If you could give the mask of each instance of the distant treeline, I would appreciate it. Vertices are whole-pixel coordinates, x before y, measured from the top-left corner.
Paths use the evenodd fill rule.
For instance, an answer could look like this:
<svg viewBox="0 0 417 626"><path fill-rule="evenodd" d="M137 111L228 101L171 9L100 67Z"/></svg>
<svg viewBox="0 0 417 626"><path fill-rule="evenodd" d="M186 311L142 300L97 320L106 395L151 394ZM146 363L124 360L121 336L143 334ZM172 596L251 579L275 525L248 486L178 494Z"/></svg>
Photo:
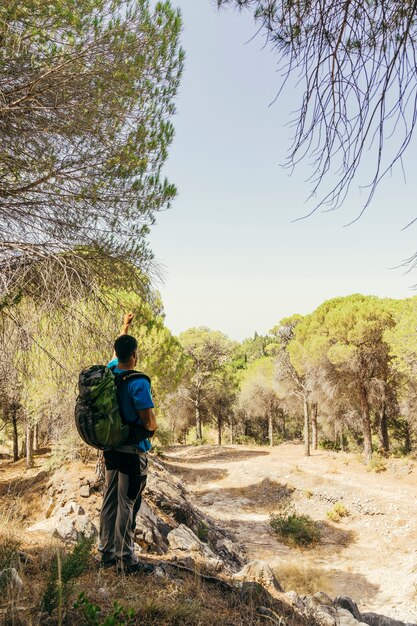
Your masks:
<svg viewBox="0 0 417 626"><path fill-rule="evenodd" d="M306 454L319 446L337 450L361 450L369 463L374 451L399 455L411 453L416 447L417 361L417 298L394 300L358 295L328 300L309 315L284 318L266 335L256 335L240 343L232 341L223 333L203 327L190 329L176 339L165 326L162 305L154 293L151 303L130 292L106 289L98 296L82 300L67 310L63 306L51 313L27 298L2 309L1 322L2 375L1 402L2 440L16 461L24 453L30 465L33 450L37 445L53 443L57 454L64 458L87 453L74 430L73 412L79 371L87 365L105 362L111 358L112 346L123 312L131 309L136 315L132 333L138 338L140 368L151 376L160 422L157 438L158 444L218 442L274 445L285 440L304 439Z"/></svg>

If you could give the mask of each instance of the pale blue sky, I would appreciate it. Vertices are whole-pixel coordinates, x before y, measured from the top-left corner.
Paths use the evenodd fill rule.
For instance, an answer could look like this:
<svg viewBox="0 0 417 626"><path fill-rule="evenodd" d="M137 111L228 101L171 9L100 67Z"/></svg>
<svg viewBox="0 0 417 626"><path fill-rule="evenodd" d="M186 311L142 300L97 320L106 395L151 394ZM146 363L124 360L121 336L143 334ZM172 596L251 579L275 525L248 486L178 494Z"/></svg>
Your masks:
<svg viewBox="0 0 417 626"><path fill-rule="evenodd" d="M280 167L289 145L290 131L286 126L297 103L298 93L290 88L272 107L268 106L276 94L280 81L275 59L259 38L247 43L256 30L250 15L218 10L210 0L172 0L182 10L184 23L183 43L187 56L184 75L177 103L178 113L174 120L176 134L165 173L178 186L179 194L171 210L160 214L150 236L150 244L159 263L165 267L165 283L160 289L165 306L167 326L176 334L192 326L204 325L224 332L234 339L242 339L256 332L265 333L284 316L297 312L304 314L310 312L324 300L335 296L358 292L398 298L414 295L409 286L417 282L417 274L390 269L417 250L415 227L401 233L401 229L416 213L417 182L412 165L414 150L408 152L407 171L409 179L406 186L399 171L383 183L366 213L358 222L349 227L343 226L358 214L364 197L356 187L341 210L331 213L317 213L308 219L292 223L293 218L304 215L309 206L305 204L309 192L307 164L291 175Z"/></svg>

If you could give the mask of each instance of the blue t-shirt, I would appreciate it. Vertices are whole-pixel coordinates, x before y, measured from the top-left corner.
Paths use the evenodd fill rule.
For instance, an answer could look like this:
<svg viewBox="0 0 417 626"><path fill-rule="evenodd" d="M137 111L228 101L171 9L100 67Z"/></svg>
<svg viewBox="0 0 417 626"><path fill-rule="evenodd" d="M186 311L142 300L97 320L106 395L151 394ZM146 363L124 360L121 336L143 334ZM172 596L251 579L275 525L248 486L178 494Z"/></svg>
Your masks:
<svg viewBox="0 0 417 626"><path fill-rule="evenodd" d="M154 407L150 385L146 379L138 378L125 383L121 389L120 398L122 406L123 416L127 423L137 423L141 420L136 412ZM151 444L148 438L134 445L141 451L146 452L151 448ZM108 367L114 367L115 373L122 373L127 370L118 369L118 359L116 358L108 362Z"/></svg>

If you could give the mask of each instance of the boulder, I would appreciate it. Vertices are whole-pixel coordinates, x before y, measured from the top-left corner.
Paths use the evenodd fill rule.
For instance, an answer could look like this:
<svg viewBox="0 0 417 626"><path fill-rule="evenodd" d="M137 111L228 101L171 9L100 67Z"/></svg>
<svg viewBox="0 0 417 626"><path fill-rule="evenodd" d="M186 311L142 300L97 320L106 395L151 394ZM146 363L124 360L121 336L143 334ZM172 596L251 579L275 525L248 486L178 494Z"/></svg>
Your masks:
<svg viewBox="0 0 417 626"><path fill-rule="evenodd" d="M265 561L259 560L254 560L243 567L234 577L236 580L253 581L259 583L267 588L280 592L284 592L269 566Z"/></svg>
<svg viewBox="0 0 417 626"><path fill-rule="evenodd" d="M23 589L23 582L15 568L11 567L12 568L6 568L0 571L0 587L7 585L12 586L18 589Z"/></svg>
<svg viewBox="0 0 417 626"><path fill-rule="evenodd" d="M357 621L361 621L362 618L356 603L352 599L348 597L336 597L334 601L334 606L342 608L348 610L353 616Z"/></svg>
<svg viewBox="0 0 417 626"><path fill-rule="evenodd" d="M85 513L84 509L76 503L71 501L67 503L63 506L58 508L53 516L29 527L27 531L32 532L39 531L46 532L66 541L77 541L83 536L89 538L97 536L98 532L96 527Z"/></svg>
<svg viewBox="0 0 417 626"><path fill-rule="evenodd" d="M338 623L341 626L367 626L363 621L359 621L355 619L348 609L338 608L337 611L338 619L339 619Z"/></svg>
<svg viewBox="0 0 417 626"><path fill-rule="evenodd" d="M173 530L168 534L167 538L170 548L174 552L197 554L208 559L212 559L217 560L216 556L209 546L201 541L192 530L183 524L180 524L177 528Z"/></svg>
<svg viewBox="0 0 417 626"><path fill-rule="evenodd" d="M91 493L90 489L90 485L88 483L80 486L79 491L79 495L82 497L86 498L90 497L90 493Z"/></svg>
<svg viewBox="0 0 417 626"><path fill-rule="evenodd" d="M290 592L285 592L283 595L286 600L288 604L302 611L303 610L305 609L305 605L303 601L299 595L294 591L288 591Z"/></svg>

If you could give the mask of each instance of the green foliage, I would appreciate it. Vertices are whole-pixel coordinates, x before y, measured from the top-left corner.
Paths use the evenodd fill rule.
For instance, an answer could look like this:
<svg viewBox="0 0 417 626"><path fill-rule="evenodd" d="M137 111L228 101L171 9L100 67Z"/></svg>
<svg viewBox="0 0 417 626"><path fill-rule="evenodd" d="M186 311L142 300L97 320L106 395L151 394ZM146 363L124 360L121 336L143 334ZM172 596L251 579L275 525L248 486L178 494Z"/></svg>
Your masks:
<svg viewBox="0 0 417 626"><path fill-rule="evenodd" d="M207 543L208 539L208 535L209 529L207 523L202 520L198 523L196 530L196 534L197 536L202 542Z"/></svg>
<svg viewBox="0 0 417 626"><path fill-rule="evenodd" d="M112 612L106 616L102 618L101 614L102 610L100 606L93 604L88 598L84 592L81 592L73 605L73 608L81 611L84 618L88 626L127 626L135 624L135 619L136 613L134 609L125 607L121 604L117 602L114 602Z"/></svg>
<svg viewBox="0 0 417 626"><path fill-rule="evenodd" d="M12 567L16 567L17 563L19 560L19 552L21 548L21 540L14 536L13 534L8 533L1 536L0 541L0 570Z"/></svg>
<svg viewBox="0 0 417 626"><path fill-rule="evenodd" d="M339 442L327 439L321 439L318 445L322 449L337 452L341 450L341 447Z"/></svg>
<svg viewBox="0 0 417 626"><path fill-rule="evenodd" d="M318 524L312 518L307 515L299 515L294 512L281 512L283 513L272 514L270 518L270 525L272 529L283 542L291 545L295 545L301 547L306 547L316 543L320 540L320 530Z"/></svg>
<svg viewBox="0 0 417 626"><path fill-rule="evenodd" d="M89 569L90 565L90 555L94 539L82 537L76 544L71 552L55 557L52 562L50 569L46 588L42 600L42 607L46 612L50 613L61 604L66 602L71 591L73 582Z"/></svg>
<svg viewBox="0 0 417 626"><path fill-rule="evenodd" d="M367 465L367 471L377 473L381 473L387 470L387 459L378 453L374 453L371 459Z"/></svg>
<svg viewBox="0 0 417 626"><path fill-rule="evenodd" d="M102 278L105 258L110 258L128 262L148 267L153 255L147 249L146 236L157 211L169 205L176 192L175 187L162 177L161 171L174 133L170 120L175 111L174 101L183 67L184 54L179 45L181 14L167 2L159 2L152 6L148 0L89 0L50 2L23 0L0 4L0 23L2 82L2 115L0 161L0 174L3 186L0 203L0 229L7 241L11 232L19 233L13 244L2 246L2 262L21 256L42 263L51 256L56 260L56 272L43 272L44 282L31 284L27 271L18 286L28 292L54 291L63 273L70 283L89 282L88 269ZM63 250L73 251L70 260L58 255ZM8 278L16 283L21 277L12 272ZM66 259L70 265L68 273L64 271Z"/></svg>

